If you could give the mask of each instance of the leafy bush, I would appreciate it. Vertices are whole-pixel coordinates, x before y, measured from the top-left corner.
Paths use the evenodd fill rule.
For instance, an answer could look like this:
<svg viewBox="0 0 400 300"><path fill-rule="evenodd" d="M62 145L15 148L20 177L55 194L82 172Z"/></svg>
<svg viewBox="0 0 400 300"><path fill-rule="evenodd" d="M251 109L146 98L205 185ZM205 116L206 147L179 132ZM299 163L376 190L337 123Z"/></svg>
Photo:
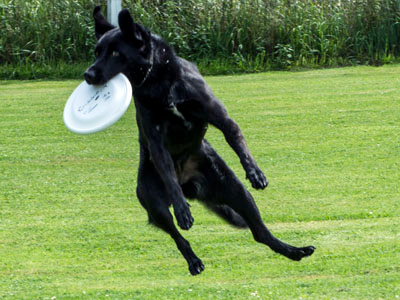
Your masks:
<svg viewBox="0 0 400 300"><path fill-rule="evenodd" d="M179 55L198 63L205 73L219 73L249 71L259 71L272 68L289 68L297 66L332 66L363 63L374 64L395 60L400 54L400 11L398 0L345 0L339 1L319 0L125 0L123 6L129 8L137 21L145 25L169 41ZM92 61L94 42L92 12L94 5L101 4L105 10L107 1L83 0L57 0L49 1L29 0L0 0L0 72L1 76L13 76L8 70L14 67L14 74L18 66L26 70L26 64L39 67L81 63Z"/></svg>

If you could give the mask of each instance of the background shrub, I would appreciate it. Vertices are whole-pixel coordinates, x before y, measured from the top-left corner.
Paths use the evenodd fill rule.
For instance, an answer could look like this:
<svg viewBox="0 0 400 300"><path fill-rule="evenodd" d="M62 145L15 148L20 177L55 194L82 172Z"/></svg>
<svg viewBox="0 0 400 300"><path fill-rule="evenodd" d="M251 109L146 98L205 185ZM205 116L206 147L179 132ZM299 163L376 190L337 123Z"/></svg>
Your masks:
<svg viewBox="0 0 400 300"><path fill-rule="evenodd" d="M399 0L192 0L125 0L122 7L128 7L137 21L145 25L169 41L179 55L198 63L204 73L218 73L267 70L273 68L290 68L298 66L336 66L352 64L377 64L394 61L399 55L400 23L400 4ZM85 0L54 0L50 1L28 0L0 0L0 76L4 78L18 78L48 76L52 74L62 77L67 66L78 65L76 76L81 76L82 65L87 65L93 58L93 48L95 41L93 30L92 11L94 6L100 4L105 9L107 1ZM74 72L68 71L66 76L75 77Z"/></svg>

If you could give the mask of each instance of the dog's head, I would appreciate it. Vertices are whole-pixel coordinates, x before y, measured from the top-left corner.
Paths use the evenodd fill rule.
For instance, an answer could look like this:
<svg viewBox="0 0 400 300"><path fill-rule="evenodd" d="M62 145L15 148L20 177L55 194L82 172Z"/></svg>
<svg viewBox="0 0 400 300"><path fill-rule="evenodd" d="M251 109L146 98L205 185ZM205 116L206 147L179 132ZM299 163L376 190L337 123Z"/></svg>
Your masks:
<svg viewBox="0 0 400 300"><path fill-rule="evenodd" d="M96 61L84 72L84 78L88 84L103 84L119 73L121 72L128 76L131 80L140 82L146 75L147 70L152 67L149 61L151 50L151 33L141 25L134 23L129 11L125 9L120 12L118 17L119 29L107 22L101 13L101 9L98 5L94 10L95 34L98 40L95 49Z"/></svg>

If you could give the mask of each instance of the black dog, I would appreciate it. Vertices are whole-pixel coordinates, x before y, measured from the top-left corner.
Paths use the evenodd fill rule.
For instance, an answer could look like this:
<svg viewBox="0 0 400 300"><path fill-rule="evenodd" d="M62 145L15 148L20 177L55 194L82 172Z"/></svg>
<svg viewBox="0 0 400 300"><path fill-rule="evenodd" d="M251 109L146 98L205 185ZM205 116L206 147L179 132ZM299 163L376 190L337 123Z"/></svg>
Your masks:
<svg viewBox="0 0 400 300"><path fill-rule="evenodd" d="M256 205L251 195L222 159L204 138L209 123L222 131L227 141L237 154L249 180L255 189L264 189L268 183L249 151L239 126L229 117L223 105L214 95L203 79L195 65L175 55L173 51L161 38L139 24L134 23L128 11L124 10L119 13L119 29L109 24L101 14L100 7L95 7L94 14L96 36L98 40L95 52L97 59L85 72L84 77L89 84L103 84L120 72L128 77L133 87L140 146L140 161L137 192L138 199L148 213L149 221L169 233L187 262L192 275L198 274L204 270L203 263L193 252L187 240L184 239L175 226L169 208L172 203L178 225L187 231L193 224L193 219L185 198L200 200L210 209L236 227L249 227L256 241L266 244L273 250L293 260L299 260L314 253L314 246L299 248L283 243L272 235L263 223Z"/></svg>

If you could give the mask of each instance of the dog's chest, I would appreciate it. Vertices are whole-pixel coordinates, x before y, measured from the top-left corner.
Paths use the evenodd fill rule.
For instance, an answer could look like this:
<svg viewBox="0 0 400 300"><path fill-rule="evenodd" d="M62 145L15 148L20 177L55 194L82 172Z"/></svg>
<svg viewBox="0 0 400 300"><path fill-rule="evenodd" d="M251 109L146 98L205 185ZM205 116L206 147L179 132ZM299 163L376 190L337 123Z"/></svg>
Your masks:
<svg viewBox="0 0 400 300"><path fill-rule="evenodd" d="M165 116L163 127L165 129L166 139L166 143L168 147L171 152L179 152L187 147L191 147L201 141L206 131L207 127L206 123L200 120L195 118L190 112L190 108L186 105L178 105L169 105L166 111Z"/></svg>
<svg viewBox="0 0 400 300"><path fill-rule="evenodd" d="M181 112L178 108L174 103L171 103L167 108L167 113L169 116L170 121L171 125L179 125L183 126L186 130L190 130L193 124L192 123L188 118L188 116L185 117L186 113L185 114L185 115L182 113L186 111Z"/></svg>

